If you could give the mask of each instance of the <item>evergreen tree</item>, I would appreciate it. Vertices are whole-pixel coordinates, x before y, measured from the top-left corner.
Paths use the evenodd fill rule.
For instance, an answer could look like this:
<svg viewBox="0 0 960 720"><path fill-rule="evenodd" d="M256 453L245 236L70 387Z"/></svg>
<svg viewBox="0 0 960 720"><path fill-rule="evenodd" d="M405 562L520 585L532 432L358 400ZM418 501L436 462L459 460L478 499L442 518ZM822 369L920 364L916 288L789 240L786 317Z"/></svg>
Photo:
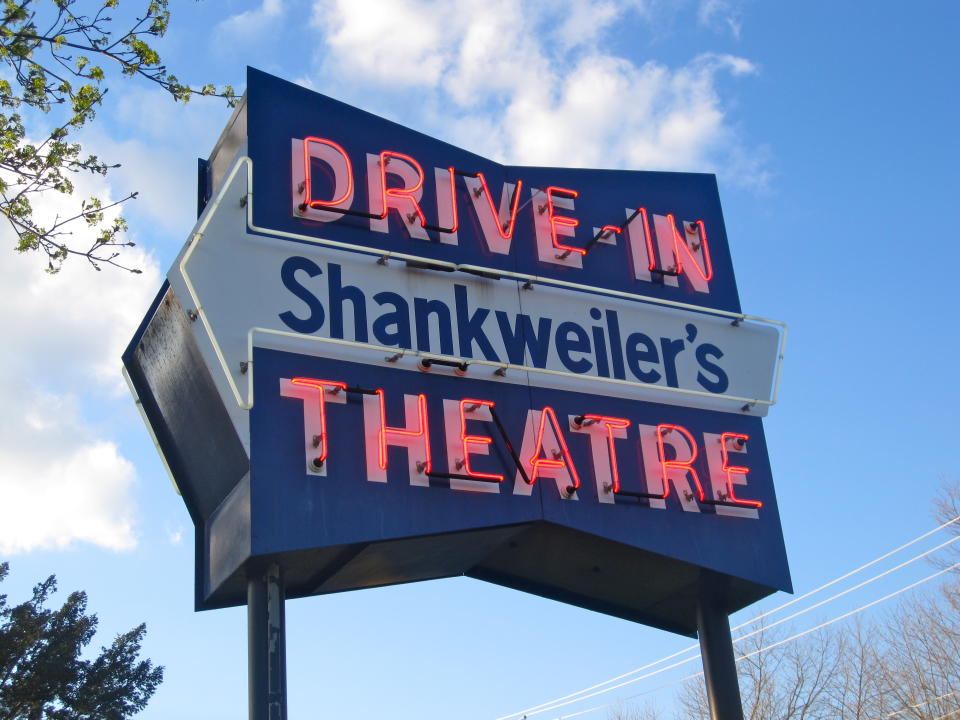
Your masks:
<svg viewBox="0 0 960 720"><path fill-rule="evenodd" d="M34 588L31 598L22 604L9 606L6 595L0 595L0 720L122 720L130 717L144 708L163 678L163 668L153 666L149 659L140 659L141 642L146 632L144 623L118 636L93 659L85 659L80 655L94 637L98 622L96 615L87 613L87 595L81 591L71 593L62 606L54 610L44 607L56 589L56 578L51 576ZM0 583L7 576L9 568L7 562L0 565Z"/></svg>

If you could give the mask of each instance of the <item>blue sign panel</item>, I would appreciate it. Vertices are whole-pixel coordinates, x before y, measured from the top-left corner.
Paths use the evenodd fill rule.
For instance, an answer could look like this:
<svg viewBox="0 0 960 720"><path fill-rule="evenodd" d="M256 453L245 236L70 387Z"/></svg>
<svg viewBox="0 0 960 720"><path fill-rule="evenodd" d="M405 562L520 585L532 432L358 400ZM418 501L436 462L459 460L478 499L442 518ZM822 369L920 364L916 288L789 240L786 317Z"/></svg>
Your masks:
<svg viewBox="0 0 960 720"><path fill-rule="evenodd" d="M790 590L790 580L760 418L506 384L459 376L454 368L438 366L419 372L257 348L254 355L257 374L251 421L250 519L253 557L362 543L390 543L424 536L533 524L552 525L691 567L705 569L766 589L750 601L775 589ZM667 596L650 578L650 602Z"/></svg>
<svg viewBox="0 0 960 720"><path fill-rule="evenodd" d="M473 272L510 273L740 313L740 307L715 178L709 174L505 166L267 74L249 68L247 98L247 151L254 165L253 229L421 258Z"/></svg>

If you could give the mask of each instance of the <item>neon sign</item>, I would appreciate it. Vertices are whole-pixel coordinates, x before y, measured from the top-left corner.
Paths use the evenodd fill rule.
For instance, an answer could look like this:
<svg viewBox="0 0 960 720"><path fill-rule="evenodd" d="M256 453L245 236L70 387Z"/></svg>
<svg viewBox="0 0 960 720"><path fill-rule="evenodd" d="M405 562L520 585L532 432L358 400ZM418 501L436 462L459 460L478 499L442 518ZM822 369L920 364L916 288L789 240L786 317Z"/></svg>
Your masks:
<svg viewBox="0 0 960 720"><path fill-rule="evenodd" d="M467 435L467 413L474 413L481 409L487 409L487 416L491 415L488 411L494 407L494 402L488 400L462 399L459 403L459 409L461 429L460 437L463 451L463 456L456 465L456 470L461 470L471 478L500 482L504 482L504 475L476 472L470 466L471 445L479 445L482 450L486 451L488 446L494 443L492 436Z"/></svg>
<svg viewBox="0 0 960 720"><path fill-rule="evenodd" d="M460 222L457 192L459 176L470 197L486 253L508 255L514 250L513 241L525 181L503 182L499 211L494 205L493 196L485 174L451 166L434 168L437 215L436 223L429 223L422 206L428 174L412 155L391 150L367 155L368 204L363 210L354 207L354 171L350 156L339 143L329 139L311 136L298 141L303 162L293 164L293 216L315 222L328 223L352 217L368 218L370 232L390 233L388 213L393 208L410 239L431 240L428 230L437 234L439 243L457 245ZM575 239L581 220L572 215L581 192L551 184L544 189L532 188L530 200L539 261L581 269L583 260L598 243L613 244L622 233L627 238L628 254L634 264L634 281L660 279L664 284L676 285L678 277L684 277L694 292L707 294L714 274L705 221L700 219L678 225L673 213L653 216L655 232L651 233L647 208L627 209L626 221L612 224L609 217L595 229L588 241L577 244L563 242L561 238ZM315 198L316 175L324 175L330 188L330 199ZM634 222L638 227L636 234L627 231Z"/></svg>
<svg viewBox="0 0 960 720"><path fill-rule="evenodd" d="M615 440L629 440L630 419L588 413L567 416L563 424L552 406L528 410L521 446L533 451L514 456L516 464L513 494L528 495L539 479L554 479L560 499L579 500L580 474L567 443L567 433L585 433L589 427L597 428L598 443L591 442L592 449L602 448L600 455L593 453L593 468L600 502L613 502L617 497L665 500L671 496L671 486L682 490L681 509L696 513L701 506L759 509L764 503L735 497L732 478L737 475L744 486L750 467L730 465L729 452L746 453L747 434L732 432L704 433L698 441L692 432L679 424L665 423L654 426L656 441L655 475L631 479L632 484L644 483L645 491L626 491L623 487ZM458 478L492 484L494 493L505 480L505 474L478 471L470 465L471 454L486 453L497 441L493 435L468 434L468 423L494 422L494 400L461 397L455 431L459 439L458 455L450 457L449 472L433 472L430 423L426 394L401 394L407 422L401 427L388 426L386 416L386 394L383 389L368 390L339 381L306 378L280 379L282 397L299 398L303 403L304 428L308 428L318 408L323 430L320 460L325 461L330 453L326 438L325 393L362 395L368 482L387 482L388 446L406 449L409 463L408 479L412 485L427 486L431 477ZM704 463L711 478L722 475L722 484L711 482L712 496L708 498L700 478ZM288 392L288 384L321 390L313 397ZM720 448L709 452L705 463L700 460L700 448L706 449L712 443ZM635 438L639 453L644 453L643 439ZM514 453L509 437L502 439ZM696 494L686 489L691 480Z"/></svg>
<svg viewBox="0 0 960 720"><path fill-rule="evenodd" d="M287 598L464 575L689 635L695 633L704 598L713 598L727 614L790 584L762 418L774 402L786 335L780 324L745 314L740 305L715 176L709 174L505 165L251 69L245 98L209 159L201 163L198 222L123 358L130 380L197 529L196 607L206 609L246 603L251 575L275 564Z"/></svg>

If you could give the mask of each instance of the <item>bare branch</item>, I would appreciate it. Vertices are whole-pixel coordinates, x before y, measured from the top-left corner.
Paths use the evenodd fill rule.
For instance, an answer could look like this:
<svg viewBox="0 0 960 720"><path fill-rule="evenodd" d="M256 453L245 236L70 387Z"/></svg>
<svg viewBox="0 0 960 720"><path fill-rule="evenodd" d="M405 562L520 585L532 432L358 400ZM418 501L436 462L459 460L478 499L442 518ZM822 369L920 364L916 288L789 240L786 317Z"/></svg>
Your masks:
<svg viewBox="0 0 960 720"><path fill-rule="evenodd" d="M100 208L100 200L68 218L43 218L36 214L31 200L49 192L72 194L74 187L68 173L89 172L103 175L119 165L90 156L84 159L80 143L69 142L71 133L93 120L108 91L106 72L97 63L104 60L115 77L140 77L166 90L176 101L185 102L195 95L223 97L232 105L238 100L231 87L207 85L193 87L183 84L169 71L149 43L165 34L169 23L168 0L145 0L144 11L128 25L118 27L109 12L118 3L104 0L92 16L72 13L79 0L58 0L52 3L35 0L5 1L0 12L0 66L6 64L10 72L0 75L0 108L12 108L13 114L0 114L0 212L17 235L19 252L41 251L47 255L48 270L55 273L69 255L83 256L98 270L103 264L130 270L120 259L123 249L133 244L119 239L127 224L120 218L108 220L103 211L134 198L135 193ZM43 112L61 114L56 129L37 145L29 141L28 131L16 110L24 106ZM91 240L84 245L74 241L74 227Z"/></svg>

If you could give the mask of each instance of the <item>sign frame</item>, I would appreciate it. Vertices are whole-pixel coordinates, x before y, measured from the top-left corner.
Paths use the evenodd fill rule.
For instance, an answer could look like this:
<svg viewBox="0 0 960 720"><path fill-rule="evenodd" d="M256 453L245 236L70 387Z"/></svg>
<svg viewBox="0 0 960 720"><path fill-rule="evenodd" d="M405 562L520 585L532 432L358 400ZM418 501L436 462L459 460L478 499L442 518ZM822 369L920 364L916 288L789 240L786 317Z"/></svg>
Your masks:
<svg viewBox="0 0 960 720"><path fill-rule="evenodd" d="M248 67L248 92L210 157L199 164L198 222L123 356L125 375L161 457L195 524L195 606L197 610L248 605L251 719L285 717L284 599L458 575L465 575L700 639L713 717L742 720L728 615L778 590L792 591L761 419L778 398L787 331L784 323L742 313L714 176L699 174L517 167L497 163ZM736 328L772 328L777 335L768 391L756 397L580 374L527 364L295 332L255 323L228 341L243 348L236 356L227 346L191 262L205 252L217 218L242 209L243 233L231 251L243 252L244 241L288 242L328 257L348 253L395 272L436 272L514 285L519 295L534 287L600 302L629 302L676 318L686 314ZM433 226L417 205L425 176L415 153L449 183L455 218L458 173L475 199L487 193L491 216L499 217L486 179L502 181L501 210L513 191L509 241L523 207L533 222L509 252L458 245L455 225L444 228L438 189ZM327 426L309 437L307 395L288 392L301 366L322 375L349 371L403 394L402 412L386 409L385 390L359 387L328 377L337 389L364 396L347 413L362 419L366 477L357 458L327 472ZM367 203L372 209L379 179L383 214L352 210L350 193L313 205L310 142L338 150L352 177L351 163L367 167ZM500 484L480 493L466 457L495 454L493 434L468 436L461 388L487 393L472 405L491 409L473 423L495 421L518 469L508 496L506 474L486 473ZM574 472L575 463L598 465L626 434L632 420L641 435L631 482L643 480L645 489L622 492L595 479L596 508ZM634 278L659 276L641 290L598 272L591 249L626 251L633 221L641 216L649 269L633 264ZM459 403L459 438L468 474L432 473L427 418L443 402L446 468L454 462L447 409ZM683 221L679 235L670 203L679 217L708 216L718 265L725 272L716 292L688 283L700 296L680 293L680 249L705 261L701 279L708 284L713 274L704 220ZM590 402L607 418L608 446L593 441L568 450L563 435L582 430ZM625 525L620 499L632 498L663 537L656 538ZM573 212L575 202L595 221L588 246L557 242L573 235ZM632 210L626 194L639 187L650 195L658 246L653 246L645 207ZM361 140L349 150L315 136L326 121ZM733 475L750 473L764 502L733 498ZM757 448L749 469L729 463L731 437ZM317 217L335 207L370 221L335 225ZM555 493L523 466L554 468ZM412 203L416 213L391 215L387 195ZM511 405L517 412L505 430L492 407ZM664 267L662 233L672 235L674 266ZM404 391L423 383L447 393L434 398ZM543 256L542 213L546 212L552 257ZM370 474L372 438L379 444L380 473ZM581 181L604 190L591 196L568 188ZM420 433L404 430L413 407L419 413ZM414 457L413 435L423 436L426 461ZM678 497L688 480L696 483L700 496ZM410 361L443 373L411 375ZM697 461L697 441L683 423L703 437L704 457ZM543 440L546 417L553 417L551 448ZM379 516L364 528L365 501ZM414 177L388 188L387 174ZM309 469L310 444L324 450ZM403 437L399 450L385 440L390 432ZM698 480L698 470L711 480L709 497ZM651 394L619 398L612 388ZM480 218L462 237L480 237ZM370 410L371 395L379 395L379 419ZM382 137L389 137L390 148L367 147ZM471 365L488 372L462 379ZM519 455L508 439L523 436ZM427 230L449 235L431 242ZM522 181L531 198L519 201ZM660 494L650 491L661 472ZM744 557L722 557L732 547ZM563 471L576 481L562 487ZM519 399L502 394L519 387ZM297 176L298 148L304 163Z"/></svg>

